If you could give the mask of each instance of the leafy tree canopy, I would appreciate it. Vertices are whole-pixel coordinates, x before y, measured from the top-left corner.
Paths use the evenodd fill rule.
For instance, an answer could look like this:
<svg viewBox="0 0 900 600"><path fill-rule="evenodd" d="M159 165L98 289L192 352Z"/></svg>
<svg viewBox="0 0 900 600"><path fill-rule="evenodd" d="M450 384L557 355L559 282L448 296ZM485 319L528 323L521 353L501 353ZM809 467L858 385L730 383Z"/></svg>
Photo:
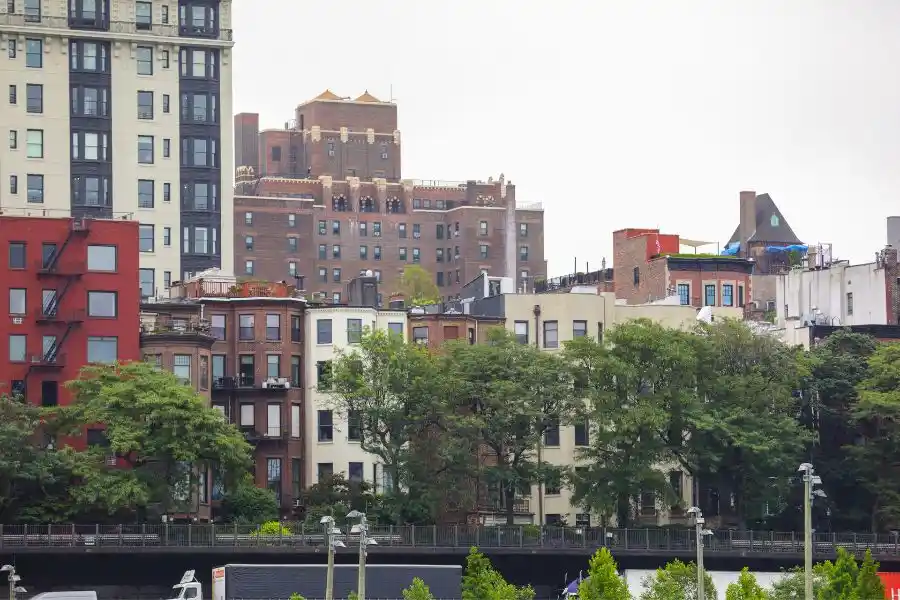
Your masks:
<svg viewBox="0 0 900 600"><path fill-rule="evenodd" d="M422 306L440 303L441 294L431 273L419 265L409 265L404 268L398 287L397 293L403 295L408 306Z"/></svg>
<svg viewBox="0 0 900 600"><path fill-rule="evenodd" d="M697 580L697 568L695 563L686 563L676 560L669 563L663 568L656 571L655 575L646 577L643 583L646 590L639 600L694 600L698 597ZM717 594L714 584L708 573L704 573L704 600L717 600Z"/></svg>
<svg viewBox="0 0 900 600"><path fill-rule="evenodd" d="M601 548L590 559L588 577L581 582L578 589L579 600L632 600L624 579L618 574L618 565L607 548Z"/></svg>

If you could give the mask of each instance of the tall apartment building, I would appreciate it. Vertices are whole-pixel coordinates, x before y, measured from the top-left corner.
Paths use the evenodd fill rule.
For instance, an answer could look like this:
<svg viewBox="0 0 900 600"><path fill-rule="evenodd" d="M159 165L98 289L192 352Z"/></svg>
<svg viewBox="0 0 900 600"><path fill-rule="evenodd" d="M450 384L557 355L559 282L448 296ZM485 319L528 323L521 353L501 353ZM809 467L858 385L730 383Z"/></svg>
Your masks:
<svg viewBox="0 0 900 600"><path fill-rule="evenodd" d="M63 384L78 377L80 369L87 363L137 360L139 356L138 223L128 220L21 217L2 215L0 219L0 247L3 253L2 274L4 307L0 308L8 316L0 324L0 336L3 340L0 352L0 393L23 393L29 402L45 406L65 405L71 397Z"/></svg>
<svg viewBox="0 0 900 600"><path fill-rule="evenodd" d="M236 136L243 141L235 153L238 164L234 219L236 274L273 281L303 275L306 290L340 303L345 282L362 271L372 270L386 293L393 293L405 266L418 264L431 273L444 298L458 294L464 284L483 273L507 276L528 288L547 275L543 244L543 210L541 205L516 203L516 187L501 174L497 180L441 181L404 179L401 171L400 140L396 104L384 102L367 93L350 101L328 91L301 105L283 130L258 130L258 115L245 113L235 116Z"/></svg>
<svg viewBox="0 0 900 600"><path fill-rule="evenodd" d="M8 148L0 153L0 207L28 214L107 216L131 212L139 222L141 295L150 296L184 275L215 267L232 270L232 188L221 174L231 172L232 132L227 116L231 114L231 0L9 0L0 7L0 74L8 90L8 99L0 104L0 125L8 130Z"/></svg>

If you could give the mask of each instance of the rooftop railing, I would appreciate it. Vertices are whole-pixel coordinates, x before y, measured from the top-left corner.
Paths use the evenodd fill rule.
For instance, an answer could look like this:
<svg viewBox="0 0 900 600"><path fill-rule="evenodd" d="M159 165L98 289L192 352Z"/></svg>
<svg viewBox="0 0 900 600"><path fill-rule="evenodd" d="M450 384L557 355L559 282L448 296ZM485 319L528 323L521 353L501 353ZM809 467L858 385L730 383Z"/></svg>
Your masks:
<svg viewBox="0 0 900 600"><path fill-rule="evenodd" d="M615 554L681 556L691 557L696 550L695 530L691 528L665 528L631 529L587 527L487 526L371 526L368 535L379 543L369 551L389 553L420 550L424 552L448 551L465 553L471 546L513 553L558 552L589 553L606 546ZM66 525L0 525L0 552L69 548L73 551L91 552L100 549L167 552L190 548L221 552L243 551L254 548L266 552L320 551L324 541L320 525L286 524L281 535L261 535L256 526L222 524ZM803 532L716 530L704 540L706 553L711 555L755 556L792 559L803 556ZM813 537L813 551L817 557L833 557L840 547L860 557L869 549L877 560L900 558L900 534L816 532ZM349 546L359 542L358 535L335 535Z"/></svg>

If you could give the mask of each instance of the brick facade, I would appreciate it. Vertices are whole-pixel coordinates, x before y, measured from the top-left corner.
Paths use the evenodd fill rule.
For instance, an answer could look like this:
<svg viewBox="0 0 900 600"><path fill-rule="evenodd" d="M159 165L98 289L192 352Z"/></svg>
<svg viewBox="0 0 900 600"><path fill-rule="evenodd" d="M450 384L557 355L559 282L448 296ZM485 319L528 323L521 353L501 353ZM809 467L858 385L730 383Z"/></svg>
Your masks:
<svg viewBox="0 0 900 600"><path fill-rule="evenodd" d="M412 314L408 315L409 327L409 341L415 341L421 334L423 329L427 331L428 348L439 349L444 342L454 340L467 340L471 343L487 343L489 330L494 327L503 327L505 320L501 318L494 318L478 317L470 315L452 315L451 314Z"/></svg>

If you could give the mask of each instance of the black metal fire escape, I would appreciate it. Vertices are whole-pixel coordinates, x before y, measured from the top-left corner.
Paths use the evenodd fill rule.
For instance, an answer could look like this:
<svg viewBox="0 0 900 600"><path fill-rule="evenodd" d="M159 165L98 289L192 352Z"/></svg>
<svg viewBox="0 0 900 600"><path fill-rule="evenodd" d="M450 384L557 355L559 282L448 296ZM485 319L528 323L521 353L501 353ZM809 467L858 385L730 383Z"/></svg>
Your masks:
<svg viewBox="0 0 900 600"><path fill-rule="evenodd" d="M71 219L66 238L59 249L55 250L52 255L43 257L37 272L39 278L56 280L58 287L53 295L43 299L36 315L35 322L42 330L44 336L54 335L54 343L48 347L42 347L40 354L31 356L28 374L34 371L58 369L66 365L61 351L68 337L75 328L81 325L84 319L84 310L67 309L63 301L67 293L75 282L81 278L86 268L86 257L64 263L61 260L68 246L74 239L87 237L90 229L90 220L85 217Z"/></svg>

